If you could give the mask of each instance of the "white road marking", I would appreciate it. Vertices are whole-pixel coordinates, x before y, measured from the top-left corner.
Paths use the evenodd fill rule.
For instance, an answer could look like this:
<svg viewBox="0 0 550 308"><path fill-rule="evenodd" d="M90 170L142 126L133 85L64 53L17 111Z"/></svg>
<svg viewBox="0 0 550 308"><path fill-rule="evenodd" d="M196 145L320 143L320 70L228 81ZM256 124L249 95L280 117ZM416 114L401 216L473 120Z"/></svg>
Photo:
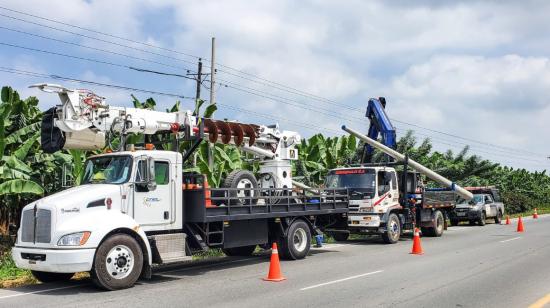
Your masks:
<svg viewBox="0 0 550 308"><path fill-rule="evenodd" d="M512 238L505 240L499 241L502 243L503 243L519 239L522 237L514 237L516 238Z"/></svg>
<svg viewBox="0 0 550 308"><path fill-rule="evenodd" d="M317 249L330 249L344 246L348 246L344 244L323 244L322 247L317 247L313 246L312 248Z"/></svg>
<svg viewBox="0 0 550 308"><path fill-rule="evenodd" d="M78 285L74 285L62 287L55 288L42 290L30 292L23 292L9 295L1 296L0 295L0 299L3 299L15 297L28 295L46 292L51 291L66 289L79 287L83 285L80 284Z"/></svg>
<svg viewBox="0 0 550 308"><path fill-rule="evenodd" d="M371 272L353 276L345 278L327 282L311 286L300 289L300 291L303 291L319 287L337 283L362 277L371 275L383 272L383 270L379 270L377 271Z"/></svg>

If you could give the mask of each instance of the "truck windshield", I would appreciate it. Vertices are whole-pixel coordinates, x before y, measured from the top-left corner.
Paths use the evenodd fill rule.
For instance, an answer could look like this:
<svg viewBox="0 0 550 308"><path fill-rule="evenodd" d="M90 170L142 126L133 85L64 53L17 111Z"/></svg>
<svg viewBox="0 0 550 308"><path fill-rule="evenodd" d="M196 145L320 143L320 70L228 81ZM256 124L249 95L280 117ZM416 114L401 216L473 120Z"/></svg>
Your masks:
<svg viewBox="0 0 550 308"><path fill-rule="evenodd" d="M127 182L130 176L132 161L131 156L103 156L92 158L86 161L84 175L81 184L101 183L104 184L119 184Z"/></svg>
<svg viewBox="0 0 550 308"><path fill-rule="evenodd" d="M373 194L375 190L375 175L374 170L366 169L346 169L340 170L331 171L327 177L325 183L327 188L349 188L350 190L365 193Z"/></svg>
<svg viewBox="0 0 550 308"><path fill-rule="evenodd" d="M458 199L457 204L476 204L482 202L483 202L483 195L478 194L474 194L472 199L468 201L464 200L466 199L460 198Z"/></svg>

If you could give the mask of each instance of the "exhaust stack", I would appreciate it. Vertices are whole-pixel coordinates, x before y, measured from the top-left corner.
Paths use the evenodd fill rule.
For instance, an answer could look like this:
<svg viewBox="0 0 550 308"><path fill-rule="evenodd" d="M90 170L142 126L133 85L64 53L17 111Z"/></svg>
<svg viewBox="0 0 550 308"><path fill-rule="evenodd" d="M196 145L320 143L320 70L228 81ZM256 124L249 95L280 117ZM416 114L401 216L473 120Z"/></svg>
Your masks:
<svg viewBox="0 0 550 308"><path fill-rule="evenodd" d="M408 160L408 164L420 173L424 174L431 179L445 186L450 188L463 198L469 200L473 198L473 194L450 180L444 177L430 169L409 158ZM348 128L344 125L342 129L350 134L351 134L368 144L382 151L395 159L399 161L404 161L406 156L402 154L350 128Z"/></svg>

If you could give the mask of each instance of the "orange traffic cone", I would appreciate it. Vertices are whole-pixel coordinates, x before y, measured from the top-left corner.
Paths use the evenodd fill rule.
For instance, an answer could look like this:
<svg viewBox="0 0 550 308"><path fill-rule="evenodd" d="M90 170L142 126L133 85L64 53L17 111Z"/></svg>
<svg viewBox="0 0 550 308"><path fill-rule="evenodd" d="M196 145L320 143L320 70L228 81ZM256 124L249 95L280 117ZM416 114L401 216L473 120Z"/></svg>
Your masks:
<svg viewBox="0 0 550 308"><path fill-rule="evenodd" d="M212 201L211 198L211 191L209 187L207 178L205 176L204 181L205 199L205 206L208 207L213 207Z"/></svg>
<svg viewBox="0 0 550 308"><path fill-rule="evenodd" d="M412 254L416 254L420 255L424 253L423 252L421 245L420 237L418 228L415 228L413 242L413 247L411 253Z"/></svg>
<svg viewBox="0 0 550 308"><path fill-rule="evenodd" d="M277 282L287 279L283 277L280 268L280 264L278 254L277 244L273 242L272 248L272 252L271 256L269 272L267 277L262 280Z"/></svg>
<svg viewBox="0 0 550 308"><path fill-rule="evenodd" d="M505 223L506 225L510 225L511 223L509 215L507 215L506 218L506 222Z"/></svg>
<svg viewBox="0 0 550 308"><path fill-rule="evenodd" d="M517 231L518 232L524 232L523 222L522 221L522 217L520 216L518 220Z"/></svg>
<svg viewBox="0 0 550 308"><path fill-rule="evenodd" d="M537 207L536 209L535 207L533 215L533 219L538 219Z"/></svg>

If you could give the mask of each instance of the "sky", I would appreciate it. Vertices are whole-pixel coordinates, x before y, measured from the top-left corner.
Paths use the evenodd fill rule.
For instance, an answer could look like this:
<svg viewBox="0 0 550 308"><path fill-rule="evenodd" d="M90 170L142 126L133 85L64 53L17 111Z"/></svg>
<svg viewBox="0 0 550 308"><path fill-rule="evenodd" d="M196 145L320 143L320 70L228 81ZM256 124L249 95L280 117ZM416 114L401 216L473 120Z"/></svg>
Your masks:
<svg viewBox="0 0 550 308"><path fill-rule="evenodd" d="M175 94L187 97L195 97L195 81L179 77L138 72L128 67L185 75L196 71L199 57L204 59L204 71L210 71L211 38L216 37L216 87L217 117L258 124L279 123L281 129L299 131L305 138L314 134L342 135L341 124L366 132L369 124L364 116L369 98L384 96L387 101L387 111L400 137L412 128L420 141L429 136L436 150L458 152L467 144L471 153L516 168L543 170L550 166L550 61L550 2L546 1L310 1L251 1L239 0L215 1L145 0L89 1L75 0L2 0L0 4L0 67ZM131 93L144 100L152 95L161 109L168 108L176 101L175 97L78 84L49 78L0 72L0 83L16 88L23 96L39 96L41 109L45 109L57 104L57 96L27 88L32 84L45 82L62 84L68 88L87 88L106 98L110 105L131 106ZM209 83L205 82L200 95L209 100ZM182 99L182 108L193 109L193 99ZM57 53L47 54L36 49Z"/></svg>

